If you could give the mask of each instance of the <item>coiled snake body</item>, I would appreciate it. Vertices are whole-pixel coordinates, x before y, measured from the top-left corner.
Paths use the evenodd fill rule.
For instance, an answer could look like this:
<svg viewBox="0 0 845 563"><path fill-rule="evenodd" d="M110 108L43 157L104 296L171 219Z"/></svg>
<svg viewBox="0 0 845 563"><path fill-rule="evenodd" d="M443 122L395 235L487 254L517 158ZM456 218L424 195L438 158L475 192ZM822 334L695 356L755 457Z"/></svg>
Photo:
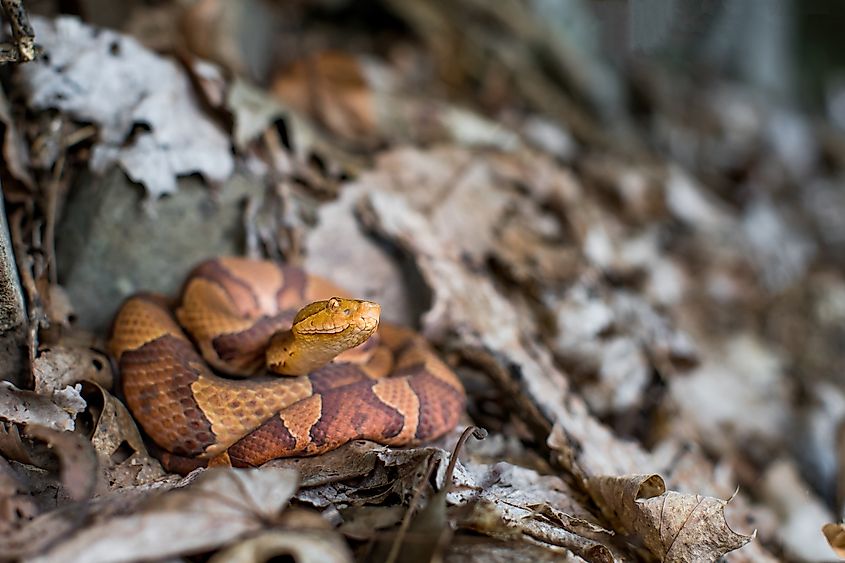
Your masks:
<svg viewBox="0 0 845 563"><path fill-rule="evenodd" d="M110 348L119 365L126 402L137 421L162 451L161 459L168 469L183 472L198 465L230 464L236 466L256 466L274 458L324 453L354 439L367 439L388 445L407 445L435 439L455 427L466 399L460 382L420 335L408 329L379 321L380 307L375 303L338 297L342 290L295 267L241 258L220 258L199 264L188 277L174 315L162 297L142 293L125 300L114 321ZM216 376L212 367L231 376L251 375L265 364L270 371L295 377L260 376L243 379Z"/></svg>

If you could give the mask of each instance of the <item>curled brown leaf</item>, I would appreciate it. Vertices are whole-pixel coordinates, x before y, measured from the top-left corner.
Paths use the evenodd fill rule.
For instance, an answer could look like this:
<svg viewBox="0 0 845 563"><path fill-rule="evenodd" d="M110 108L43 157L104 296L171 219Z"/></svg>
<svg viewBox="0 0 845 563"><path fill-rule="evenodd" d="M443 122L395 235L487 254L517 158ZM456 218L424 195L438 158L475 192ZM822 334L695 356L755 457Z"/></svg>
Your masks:
<svg viewBox="0 0 845 563"><path fill-rule="evenodd" d="M757 533L748 536L737 533L728 526L724 512L727 502L716 498L667 491L663 479L655 474L619 476L602 476L589 479L588 486L592 496L614 528L633 543L644 545L653 556L663 562L688 562L714 560L733 550L738 549L753 539Z"/></svg>

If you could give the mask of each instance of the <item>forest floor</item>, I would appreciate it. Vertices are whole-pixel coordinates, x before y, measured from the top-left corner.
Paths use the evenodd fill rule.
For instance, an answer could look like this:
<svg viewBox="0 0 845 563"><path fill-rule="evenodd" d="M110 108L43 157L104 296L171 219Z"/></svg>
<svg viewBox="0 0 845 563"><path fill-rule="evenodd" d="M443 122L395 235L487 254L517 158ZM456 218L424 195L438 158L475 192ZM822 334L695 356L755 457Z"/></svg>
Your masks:
<svg viewBox="0 0 845 563"><path fill-rule="evenodd" d="M138 6L118 33L69 16L31 16L41 58L7 67L0 101L5 209L27 311L25 370L0 386L0 559L35 561L263 561L286 553L298 561L709 561L826 560L845 554L845 432L845 276L845 135L828 121L784 108L730 82L673 75L650 64L615 70L571 47L520 3L383 1L358 10L345 4L202 1L186 6L176 1ZM434 444L397 449L358 440L323 456L273 461L257 469L213 468L181 476L165 473L121 400L116 364L108 355L109 327L122 300L141 289L175 296L187 272L203 258L240 254L297 264L381 305L384 318L418 328L460 377L467 391L467 409L456 431ZM487 430L461 444L458 437L472 426Z"/></svg>

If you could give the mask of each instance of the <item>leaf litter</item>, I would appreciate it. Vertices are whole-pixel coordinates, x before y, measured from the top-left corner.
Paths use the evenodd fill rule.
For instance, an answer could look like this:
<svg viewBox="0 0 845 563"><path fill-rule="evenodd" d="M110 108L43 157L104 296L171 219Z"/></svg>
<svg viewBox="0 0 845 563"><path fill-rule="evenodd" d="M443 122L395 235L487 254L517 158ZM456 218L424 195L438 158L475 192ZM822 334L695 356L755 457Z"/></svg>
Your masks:
<svg viewBox="0 0 845 563"><path fill-rule="evenodd" d="M845 209L827 187L831 168L819 168L823 135L806 119L717 86L689 96L691 106L712 117L722 144L690 142L715 136L674 105L658 79L651 85L657 123L639 132L668 151L646 158L619 150L530 64L533 50L517 47L531 26L510 25L528 14L468 3L461 11L482 13L512 34L485 57L476 23L470 26L468 49L451 55L492 61L489 73L526 70L512 103L534 109L525 116L487 117L418 88L419 73L450 58L435 47L407 44L361 56L355 48L286 52L264 78L273 91L259 89L260 76L240 77L250 62L230 42L215 56L213 42L175 62L143 48L135 39L66 18L33 20L49 58L16 70L14 86L32 112L57 111L65 120L94 125L98 135L82 145L54 143L53 164L70 157L98 172L117 164L150 196L179 197L179 177L199 172L209 183L209 202L238 165L273 194L276 208L244 203L250 252L284 257L382 304L387 318L418 326L466 381L471 409L491 422L490 438L454 452L461 428L433 445L399 450L359 441L317 458L276 460L259 469L210 468L182 479L163 473L122 402L110 361L95 343L74 328L73 305L57 284L30 283L28 298L47 286L45 327L24 387L0 386L0 546L5 557L39 561L122 561L199 555L213 561L256 561L287 554L298 561L347 561L382 552L404 560L558 559L576 561L767 561L775 554L808 561L841 552L841 441L836 438L845 412L825 376L795 384L789 374L833 373L842 360L836 317L842 273L819 267L819 257L841 250L831 209ZM26 190L38 189L24 138L25 118L3 107L4 161ZM751 179L768 160L790 171L780 181L813 185L801 201L749 181L740 202L725 185L745 166ZM387 5L419 34L456 33L439 3L415 9ZM200 33L221 4L208 0L183 17ZM532 36L533 48L559 54L566 48L543 34ZM465 67L452 67L452 85L478 83ZM22 226L39 242L41 224L37 214ZM787 442L795 429L809 437L797 452ZM595 97L594 84L575 80L576 90ZM204 66L203 53L224 65L223 72ZM799 409L804 395L824 407ZM247 17L229 5L225 18Z"/></svg>
<svg viewBox="0 0 845 563"><path fill-rule="evenodd" d="M105 30L96 30L75 19L65 18L53 21L34 17L33 26L48 56L33 64L22 68L19 76L21 87L27 91L28 104L34 109L55 108L78 120L98 124L100 141L93 147L90 165L92 170L102 172L117 162L134 181L143 184L152 198L176 191L176 177L199 172L209 181L220 182L229 177L234 166L229 140L220 127L201 110L187 78L174 61L160 57L144 48L132 38ZM147 129L133 135L136 126Z"/></svg>

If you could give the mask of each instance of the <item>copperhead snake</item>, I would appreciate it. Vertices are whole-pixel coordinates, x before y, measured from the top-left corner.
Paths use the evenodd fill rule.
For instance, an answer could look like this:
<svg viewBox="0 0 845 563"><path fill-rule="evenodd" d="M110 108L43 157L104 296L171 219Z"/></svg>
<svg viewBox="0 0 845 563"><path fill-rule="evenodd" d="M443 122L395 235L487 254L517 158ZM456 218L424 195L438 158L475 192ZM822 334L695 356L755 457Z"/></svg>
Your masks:
<svg viewBox="0 0 845 563"><path fill-rule="evenodd" d="M345 292L325 280L292 266L234 257L213 259L196 266L186 280L176 307L171 310L165 297L140 293L126 299L115 317L110 342L111 352L118 362L125 401L138 423L161 451L159 456L167 469L183 473L195 467L205 465L258 466L274 458L324 453L354 439L367 439L387 445L410 445L438 438L456 426L466 398L460 381L418 333L403 327L379 321L380 307L375 303L341 297ZM293 377L254 375L262 370Z"/></svg>

